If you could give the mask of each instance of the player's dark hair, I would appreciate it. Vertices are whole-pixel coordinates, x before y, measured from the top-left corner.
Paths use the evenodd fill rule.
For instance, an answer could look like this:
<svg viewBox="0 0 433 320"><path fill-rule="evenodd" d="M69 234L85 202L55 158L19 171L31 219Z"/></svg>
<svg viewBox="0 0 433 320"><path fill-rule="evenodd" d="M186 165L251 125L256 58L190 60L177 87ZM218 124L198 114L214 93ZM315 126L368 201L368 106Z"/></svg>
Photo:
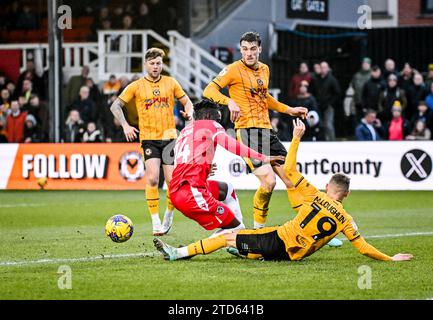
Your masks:
<svg viewBox="0 0 433 320"><path fill-rule="evenodd" d="M377 65L373 65L371 68L372 71L375 71L380 70L380 67Z"/></svg>
<svg viewBox="0 0 433 320"><path fill-rule="evenodd" d="M350 187L350 179L347 175L340 173L336 173L331 177L330 182L331 183L337 186L343 192L348 192Z"/></svg>
<svg viewBox="0 0 433 320"><path fill-rule="evenodd" d="M145 54L145 60L152 60L158 57L160 57L164 58L165 54L165 53L162 49L156 48L151 48L147 50Z"/></svg>
<svg viewBox="0 0 433 320"><path fill-rule="evenodd" d="M197 120L212 120L219 121L221 117L221 115L219 111L219 105L214 102L207 99L204 99L194 105L194 119Z"/></svg>
<svg viewBox="0 0 433 320"><path fill-rule="evenodd" d="M253 42L257 42L258 46L262 45L261 44L261 39L259 33L254 31L248 31L242 35L240 39L240 43L242 43L242 41L246 41L251 43Z"/></svg>

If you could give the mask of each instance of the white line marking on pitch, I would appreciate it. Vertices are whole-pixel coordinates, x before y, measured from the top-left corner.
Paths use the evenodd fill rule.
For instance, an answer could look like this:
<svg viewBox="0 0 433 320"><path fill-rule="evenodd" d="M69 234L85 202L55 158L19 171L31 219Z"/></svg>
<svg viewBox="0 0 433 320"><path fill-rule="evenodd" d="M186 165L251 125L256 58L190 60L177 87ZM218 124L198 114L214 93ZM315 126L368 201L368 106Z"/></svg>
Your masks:
<svg viewBox="0 0 433 320"><path fill-rule="evenodd" d="M91 257L74 258L54 259L44 259L24 261L0 261L0 267L15 266L37 265L40 264L64 263L87 262L91 262L100 260L111 259L133 258L144 257L153 257L159 254L156 252L152 252L148 253L134 253L124 254L102 255ZM424 236L433 235L433 231L428 232L417 232L411 233L389 234L379 235L365 236L366 239L377 238L409 237L412 236ZM343 241L348 239L342 239Z"/></svg>
<svg viewBox="0 0 433 320"><path fill-rule="evenodd" d="M77 258L52 259L44 259L24 261L1 261L0 266L17 266L34 265L40 264L63 263L87 262L98 261L96 260L113 259L131 258L142 257L152 257L156 255L156 252L152 252L150 253L136 253L124 254L102 255L102 254L98 256Z"/></svg>
<svg viewBox="0 0 433 320"><path fill-rule="evenodd" d="M34 203L36 204L28 203L30 204L6 204L0 205L0 208L7 208L24 207L33 207L44 206L48 205L43 203L39 204Z"/></svg>
<svg viewBox="0 0 433 320"><path fill-rule="evenodd" d="M396 238L401 237L420 236L424 236L433 235L433 231L430 231L426 232L418 232L410 233L390 234L376 235L366 236L362 236L366 239L372 239L379 238L377 239L384 238ZM347 238L343 238L342 241L347 241Z"/></svg>

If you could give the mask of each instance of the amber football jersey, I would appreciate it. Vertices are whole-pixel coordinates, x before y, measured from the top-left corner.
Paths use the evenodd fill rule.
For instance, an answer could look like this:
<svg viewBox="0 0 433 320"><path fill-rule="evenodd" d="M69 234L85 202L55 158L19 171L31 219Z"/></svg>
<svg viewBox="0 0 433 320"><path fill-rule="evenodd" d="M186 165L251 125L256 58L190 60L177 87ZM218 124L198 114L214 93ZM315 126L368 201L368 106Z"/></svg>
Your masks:
<svg viewBox="0 0 433 320"><path fill-rule="evenodd" d="M332 199L325 193L320 191L306 180L296 169L296 165L291 166L287 159L285 169L289 178L295 186L296 190L303 195L303 202L299 209L298 213L294 219L279 227L277 231L280 238L284 241L286 248L291 260L299 260L310 255L322 247L335 236L342 232L351 242L360 236L357 226L352 217L344 209L342 203ZM295 155L299 144L299 140L293 139L289 150L288 159L296 159Z"/></svg>
<svg viewBox="0 0 433 320"><path fill-rule="evenodd" d="M230 96L237 104L241 111L241 118L235 123L235 128L273 128L270 123L267 98L268 100L269 71L269 67L265 64L259 62L257 68L253 69L247 66L240 60L229 65L220 72L213 80L220 88L228 87Z"/></svg>
<svg viewBox="0 0 433 320"><path fill-rule="evenodd" d="M167 76L162 76L159 80L154 82L144 77L131 83L125 89L119 97L123 102L128 103L134 99L138 116L140 135L140 141L147 140L175 139L177 136L174 115L174 98L179 99L186 95L180 84L174 78Z"/></svg>

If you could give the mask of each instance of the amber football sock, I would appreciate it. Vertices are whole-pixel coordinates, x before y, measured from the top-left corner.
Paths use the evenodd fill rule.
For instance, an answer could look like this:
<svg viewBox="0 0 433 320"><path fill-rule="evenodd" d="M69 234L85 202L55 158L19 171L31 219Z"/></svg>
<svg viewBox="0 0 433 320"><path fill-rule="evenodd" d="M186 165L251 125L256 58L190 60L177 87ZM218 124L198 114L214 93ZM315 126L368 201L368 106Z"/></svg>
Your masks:
<svg viewBox="0 0 433 320"><path fill-rule="evenodd" d="M220 235L220 236L212 238L207 238L196 242L187 246L189 256L193 256L199 254L208 254L217 250L225 247L227 243L226 239L225 239L224 235Z"/></svg>
<svg viewBox="0 0 433 320"><path fill-rule="evenodd" d="M172 212L174 211L174 206L171 201L169 189L167 187L166 196L166 204L167 208L166 211L167 213L167 211Z"/></svg>
<svg viewBox="0 0 433 320"><path fill-rule="evenodd" d="M150 213L152 218L152 222L154 226L160 226L161 224L159 216L159 192L158 187L155 187L147 186L145 191L147 204Z"/></svg>
<svg viewBox="0 0 433 320"><path fill-rule="evenodd" d="M254 196L253 203L254 209L253 207L254 221L255 226L258 225L264 226L266 222L267 216L268 216L269 204L272 194L272 192L269 192L265 190L261 185L257 190Z"/></svg>

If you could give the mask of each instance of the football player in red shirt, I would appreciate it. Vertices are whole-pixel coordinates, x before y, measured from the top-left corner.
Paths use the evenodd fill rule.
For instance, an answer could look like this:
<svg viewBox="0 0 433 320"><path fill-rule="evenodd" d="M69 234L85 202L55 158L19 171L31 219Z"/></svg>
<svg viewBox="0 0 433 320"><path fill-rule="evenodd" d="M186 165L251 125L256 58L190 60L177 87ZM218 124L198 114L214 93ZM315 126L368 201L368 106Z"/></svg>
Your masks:
<svg viewBox="0 0 433 320"><path fill-rule="evenodd" d="M245 228L243 224L229 207L214 196L216 192L211 190L216 190L216 186L207 180L212 167L212 163L217 145L239 156L253 158L274 165L279 165L279 161L284 162L284 156L266 156L251 149L229 136L218 122L222 118L217 104L207 100L203 100L194 106L194 121L185 127L181 132L176 142L174 150L175 156L175 167L170 184L170 195L173 205L186 216L197 222L208 231L220 228L224 230Z"/></svg>

